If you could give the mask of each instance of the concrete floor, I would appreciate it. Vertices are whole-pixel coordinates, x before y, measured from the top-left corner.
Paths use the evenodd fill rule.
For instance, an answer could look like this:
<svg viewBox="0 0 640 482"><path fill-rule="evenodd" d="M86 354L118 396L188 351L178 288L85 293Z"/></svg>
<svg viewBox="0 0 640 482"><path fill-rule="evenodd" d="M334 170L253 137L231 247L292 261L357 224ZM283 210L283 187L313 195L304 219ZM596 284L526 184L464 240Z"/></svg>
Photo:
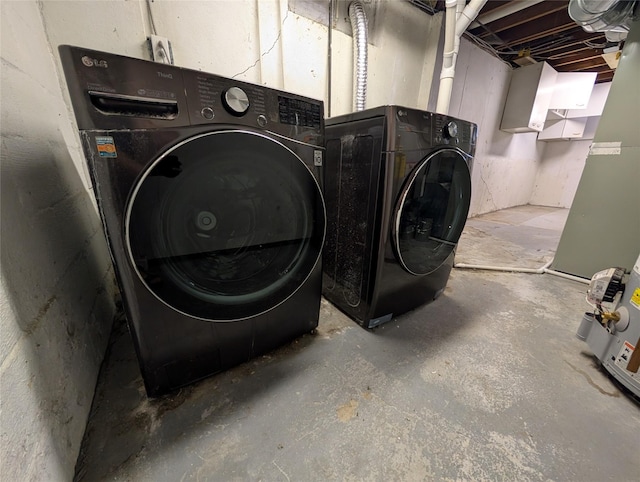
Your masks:
<svg viewBox="0 0 640 482"><path fill-rule="evenodd" d="M526 205L490 213L469 219L466 224L457 249L456 263L480 265L498 265L502 267L531 268L540 268L553 259L569 210L565 209Z"/></svg>
<svg viewBox="0 0 640 482"><path fill-rule="evenodd" d="M77 480L181 481L186 480L246 481L373 480L499 480L624 481L639 480L640 408L636 401L620 390L598 366L587 346L574 335L586 306L584 284L550 275L508 273L455 269L443 297L372 331L362 329L324 301L317 335L307 335L277 351L155 401L146 399L130 337L123 322L116 323L107 359L104 364L77 469ZM539 267L555 249L567 211L526 207L470 220L458 253L461 260L505 265L509 261Z"/></svg>

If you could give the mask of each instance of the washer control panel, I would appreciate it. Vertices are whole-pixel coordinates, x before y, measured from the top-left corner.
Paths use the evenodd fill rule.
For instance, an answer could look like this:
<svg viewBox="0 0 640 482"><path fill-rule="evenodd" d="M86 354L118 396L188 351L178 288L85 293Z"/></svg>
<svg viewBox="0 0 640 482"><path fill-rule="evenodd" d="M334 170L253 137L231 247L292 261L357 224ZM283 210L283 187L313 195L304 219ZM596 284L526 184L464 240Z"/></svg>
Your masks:
<svg viewBox="0 0 640 482"><path fill-rule="evenodd" d="M224 91L222 98L223 105L228 112L236 116L242 116L249 110L250 102L247 93L239 87L233 86Z"/></svg>
<svg viewBox="0 0 640 482"><path fill-rule="evenodd" d="M443 129L443 137L448 139L457 138L458 134L458 128L457 124L453 121L448 121L445 125Z"/></svg>
<svg viewBox="0 0 640 482"><path fill-rule="evenodd" d="M235 129L250 128L267 131L317 146L324 146L324 109L322 101L235 79L227 78L214 74L77 47L64 45L59 47L62 63L68 81L71 99L80 129L125 129L176 128L184 126L208 126L213 124Z"/></svg>
<svg viewBox="0 0 640 482"><path fill-rule="evenodd" d="M323 102L301 96L203 72L183 69L184 90L189 108L189 116L192 125L217 124L241 125L261 129L266 129L283 135L304 139L320 139L324 126L324 111Z"/></svg>
<svg viewBox="0 0 640 482"><path fill-rule="evenodd" d="M317 103L313 103L283 95L278 95L278 111L280 123L298 126L310 127L320 129L322 118L321 106Z"/></svg>

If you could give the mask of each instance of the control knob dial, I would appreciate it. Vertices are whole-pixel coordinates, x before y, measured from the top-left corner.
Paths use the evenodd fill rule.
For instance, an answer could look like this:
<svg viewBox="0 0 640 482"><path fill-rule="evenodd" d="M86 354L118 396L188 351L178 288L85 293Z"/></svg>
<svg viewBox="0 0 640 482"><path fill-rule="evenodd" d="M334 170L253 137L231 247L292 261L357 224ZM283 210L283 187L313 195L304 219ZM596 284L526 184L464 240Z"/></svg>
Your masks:
<svg viewBox="0 0 640 482"><path fill-rule="evenodd" d="M250 104L249 99L245 91L238 87L235 86L228 89L223 93L222 98L223 104L227 111L232 114L238 116L242 116L248 111Z"/></svg>
<svg viewBox="0 0 640 482"><path fill-rule="evenodd" d="M456 123L452 121L449 121L444 127L443 132L443 136L446 138L456 138L458 135L458 127Z"/></svg>

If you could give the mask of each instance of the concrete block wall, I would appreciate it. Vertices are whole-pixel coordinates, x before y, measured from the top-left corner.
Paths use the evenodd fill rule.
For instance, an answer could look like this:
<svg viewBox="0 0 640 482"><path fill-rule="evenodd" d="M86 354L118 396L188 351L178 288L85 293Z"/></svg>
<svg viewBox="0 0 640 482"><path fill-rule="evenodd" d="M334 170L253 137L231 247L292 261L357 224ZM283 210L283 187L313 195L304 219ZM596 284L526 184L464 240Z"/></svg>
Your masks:
<svg viewBox="0 0 640 482"><path fill-rule="evenodd" d="M80 157L49 44L43 25L41 5L35 2L1 2L1 39L2 131L0 157L0 227L2 234L0 300L0 386L2 393L0 448L3 480L70 480L92 401L97 374L104 355L113 316L113 275L100 224L90 196L74 163Z"/></svg>

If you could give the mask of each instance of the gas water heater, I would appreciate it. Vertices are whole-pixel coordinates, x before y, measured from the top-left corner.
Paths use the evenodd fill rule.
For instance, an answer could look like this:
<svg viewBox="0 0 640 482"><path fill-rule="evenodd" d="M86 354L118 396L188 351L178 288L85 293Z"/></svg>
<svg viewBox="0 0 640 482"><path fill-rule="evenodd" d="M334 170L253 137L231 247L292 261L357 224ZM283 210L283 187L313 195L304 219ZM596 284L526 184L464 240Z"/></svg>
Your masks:
<svg viewBox="0 0 640 482"><path fill-rule="evenodd" d="M609 373L636 396L640 399L640 377L638 372L640 365L640 297L640 255L630 274L626 274L624 268L611 268L596 273L592 278L587 293L587 302L594 307L593 312L585 312L576 336L586 342L594 354Z"/></svg>

